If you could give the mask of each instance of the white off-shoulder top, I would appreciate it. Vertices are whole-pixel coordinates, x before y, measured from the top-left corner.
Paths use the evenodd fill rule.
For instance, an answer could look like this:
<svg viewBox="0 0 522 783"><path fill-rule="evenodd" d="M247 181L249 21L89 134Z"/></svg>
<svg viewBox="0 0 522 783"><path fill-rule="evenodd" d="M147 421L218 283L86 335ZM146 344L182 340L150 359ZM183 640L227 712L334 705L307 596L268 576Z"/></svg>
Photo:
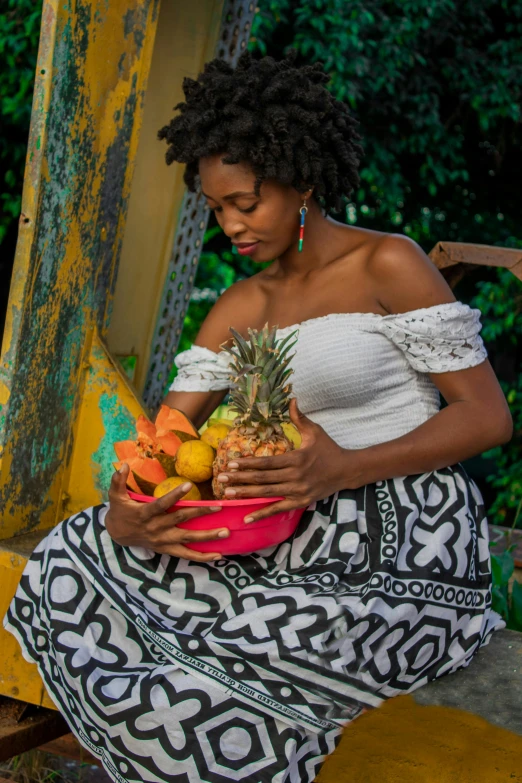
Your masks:
<svg viewBox="0 0 522 783"><path fill-rule="evenodd" d="M343 448L362 448L391 440L412 431L438 412L440 404L439 393L428 374L462 370L480 364L488 357L481 336L480 311L459 302L455 302L398 314L383 316L371 313L336 313L312 319L279 330L280 337L297 330L297 342L293 361L293 390L302 411L325 430ZM175 362L179 372L171 387L172 391L210 391L227 389L229 384L229 355L225 352L215 353L203 347L195 346L177 356Z"/></svg>

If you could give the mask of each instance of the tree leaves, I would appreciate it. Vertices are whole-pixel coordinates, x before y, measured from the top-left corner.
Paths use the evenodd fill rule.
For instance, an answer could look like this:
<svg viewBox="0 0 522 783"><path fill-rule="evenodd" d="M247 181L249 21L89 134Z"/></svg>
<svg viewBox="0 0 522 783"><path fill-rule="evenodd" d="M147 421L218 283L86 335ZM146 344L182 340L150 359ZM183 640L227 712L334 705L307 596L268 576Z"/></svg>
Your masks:
<svg viewBox="0 0 522 783"><path fill-rule="evenodd" d="M10 224L18 218L20 211L24 164L31 108L41 13L41 0L35 3L28 0L7 0L0 13L0 114L2 118L2 132L0 136L0 246Z"/></svg>
<svg viewBox="0 0 522 783"><path fill-rule="evenodd" d="M329 87L336 97L350 104L360 120L366 151L362 169L361 191L351 202L359 224L390 231L397 225L428 249L440 239L499 244L518 234L517 187L522 171L518 150L522 139L521 116L522 52L520 47L522 0L499 4L486 0L440 0L435 4L428 0L350 0L259 0L250 48L279 57L291 48L298 51L302 62L322 62L331 77ZM505 215L505 222L499 225L498 212Z"/></svg>
<svg viewBox="0 0 522 783"><path fill-rule="evenodd" d="M514 571L514 561L510 551L507 550L500 555L492 555L491 558L493 580L496 586L503 586L508 583Z"/></svg>
<svg viewBox="0 0 522 783"><path fill-rule="evenodd" d="M501 555L491 555L492 573L492 608L500 614L506 622L508 628L515 630L522 631L522 586L516 579L511 582L515 567L512 551L513 547L508 547Z"/></svg>
<svg viewBox="0 0 522 783"><path fill-rule="evenodd" d="M497 469L495 473L487 477L487 481L497 490L496 497L488 513L491 521L501 525L512 524L522 500L522 375L520 365L522 350L522 283L508 269L498 269L493 280L487 281L479 281L476 286L478 290L471 303L475 307L480 308L483 318L483 336L489 347L496 354L499 367L505 371L501 384L510 408L514 425L514 435L509 443L490 451L487 456L495 460Z"/></svg>

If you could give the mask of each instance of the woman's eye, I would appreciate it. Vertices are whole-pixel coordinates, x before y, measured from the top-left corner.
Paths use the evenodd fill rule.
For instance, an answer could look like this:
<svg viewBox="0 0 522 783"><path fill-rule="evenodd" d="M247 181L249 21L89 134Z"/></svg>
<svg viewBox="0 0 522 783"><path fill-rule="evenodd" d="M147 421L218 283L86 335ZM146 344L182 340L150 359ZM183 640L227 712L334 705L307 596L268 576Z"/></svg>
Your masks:
<svg viewBox="0 0 522 783"><path fill-rule="evenodd" d="M246 209L241 209L239 210L243 213L252 213L257 208L257 204L258 203L254 204L250 207Z"/></svg>
<svg viewBox="0 0 522 783"><path fill-rule="evenodd" d="M213 208L209 207L209 211L214 213L217 212L221 212L222 210L222 208L221 207L217 207Z"/></svg>

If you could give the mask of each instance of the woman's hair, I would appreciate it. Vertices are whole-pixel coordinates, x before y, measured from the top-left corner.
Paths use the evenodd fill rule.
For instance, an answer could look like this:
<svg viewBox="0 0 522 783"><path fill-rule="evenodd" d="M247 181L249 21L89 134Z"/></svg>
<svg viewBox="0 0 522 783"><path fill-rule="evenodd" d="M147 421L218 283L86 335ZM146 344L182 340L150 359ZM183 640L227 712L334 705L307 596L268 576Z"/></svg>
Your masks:
<svg viewBox="0 0 522 783"><path fill-rule="evenodd" d="M256 176L255 189L258 194L262 181L271 178L283 184L291 185L301 193L313 187L315 197L328 210L341 211L343 196L349 196L359 183L358 166L363 152L356 129L357 123L350 115L347 106L334 98L325 86L329 78L320 64L295 67L295 51L278 63L271 57L255 59L247 52L242 54L235 69L220 58L207 63L196 81L186 77L183 82L185 101L175 107L180 113L159 131L158 137L169 144L166 156L167 164L177 161L186 164L184 179L190 191L196 191L199 158L220 154L226 164L249 163Z"/></svg>

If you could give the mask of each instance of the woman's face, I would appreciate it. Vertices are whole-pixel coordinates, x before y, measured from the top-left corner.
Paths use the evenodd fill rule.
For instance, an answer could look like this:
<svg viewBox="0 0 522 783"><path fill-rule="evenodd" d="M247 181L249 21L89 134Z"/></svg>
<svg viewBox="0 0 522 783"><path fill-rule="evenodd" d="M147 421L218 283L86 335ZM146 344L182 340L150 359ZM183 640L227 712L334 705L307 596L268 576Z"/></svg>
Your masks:
<svg viewBox="0 0 522 783"><path fill-rule="evenodd" d="M221 155L203 158L199 162L199 172L203 194L223 231L237 247L239 253L250 256L257 263L271 261L279 257L293 244L297 246L300 218L299 210L304 198L291 186L282 185L274 180L264 181L261 185L259 197L254 192L255 175L248 164L223 164Z"/></svg>

